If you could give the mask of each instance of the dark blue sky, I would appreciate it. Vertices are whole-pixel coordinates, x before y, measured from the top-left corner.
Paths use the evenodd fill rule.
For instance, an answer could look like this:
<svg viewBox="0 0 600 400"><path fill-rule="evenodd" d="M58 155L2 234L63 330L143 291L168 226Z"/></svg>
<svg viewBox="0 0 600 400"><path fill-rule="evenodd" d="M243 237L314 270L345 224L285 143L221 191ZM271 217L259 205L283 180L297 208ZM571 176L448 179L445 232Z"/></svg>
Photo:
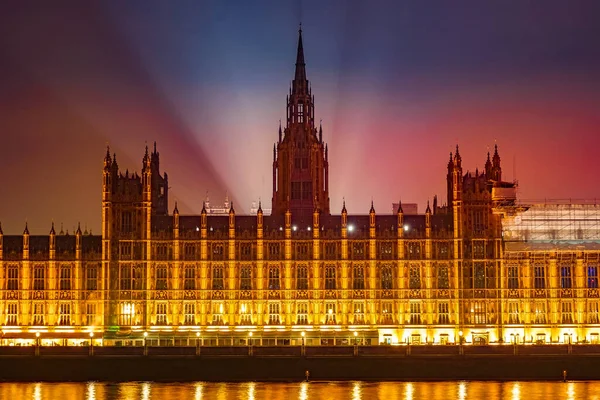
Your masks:
<svg viewBox="0 0 600 400"><path fill-rule="evenodd" d="M247 212L252 200L270 201L271 155L279 120L285 116L285 99L293 73L298 24L302 20L307 71L316 99L316 117L323 120L324 136L329 145L332 211L339 209L344 196L350 212L366 213L373 197L377 212L390 212L392 201L418 202L421 210L434 193L445 199L445 166L449 152L459 142L465 169L482 168L488 147L499 143L506 179L518 178L521 198L600 198L598 182L600 138L600 23L600 1L209 1L57 1L21 1L3 5L0 20L0 170L4 171L0 187L0 216L5 232L20 233L27 218L32 231L47 233L51 219L71 230L79 220L99 233L101 168L106 141L117 154L121 168L139 171L145 142L157 141L163 169L169 173L172 197L183 213L199 212L206 190L216 203L228 192L235 199L238 212Z"/></svg>

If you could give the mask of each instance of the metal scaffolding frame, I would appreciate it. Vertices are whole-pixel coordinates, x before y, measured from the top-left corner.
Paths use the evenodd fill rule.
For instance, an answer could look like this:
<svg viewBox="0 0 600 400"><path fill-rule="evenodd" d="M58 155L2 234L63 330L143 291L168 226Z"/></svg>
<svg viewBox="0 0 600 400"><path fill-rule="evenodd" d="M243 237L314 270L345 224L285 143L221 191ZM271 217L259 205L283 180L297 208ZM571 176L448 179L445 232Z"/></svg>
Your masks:
<svg viewBox="0 0 600 400"><path fill-rule="evenodd" d="M505 211L502 225L504 242L562 242L575 243L600 242L600 204L595 200L590 201L580 200L556 200L550 201L546 200L542 202L531 202L521 201L508 209L503 207Z"/></svg>

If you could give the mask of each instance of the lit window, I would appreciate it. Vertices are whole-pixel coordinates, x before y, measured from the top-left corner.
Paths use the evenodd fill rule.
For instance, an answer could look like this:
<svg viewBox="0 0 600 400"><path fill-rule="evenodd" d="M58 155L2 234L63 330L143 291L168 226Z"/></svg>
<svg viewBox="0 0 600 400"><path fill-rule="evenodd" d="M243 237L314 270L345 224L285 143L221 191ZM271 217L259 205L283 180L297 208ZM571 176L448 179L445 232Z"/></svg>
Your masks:
<svg viewBox="0 0 600 400"><path fill-rule="evenodd" d="M60 304L59 305L59 316L58 325L64 326L68 326L71 325L71 304L67 303L62 303Z"/></svg>
<svg viewBox="0 0 600 400"><path fill-rule="evenodd" d="M167 325L167 304L162 302L156 304L156 324L159 325Z"/></svg>
<svg viewBox="0 0 600 400"><path fill-rule="evenodd" d="M354 304L354 324L364 324L365 322L365 306L363 302L357 302L355 303Z"/></svg>
<svg viewBox="0 0 600 400"><path fill-rule="evenodd" d="M326 323L329 324L335 324L336 322L336 304L334 303L327 303L325 304L326 318Z"/></svg>
<svg viewBox="0 0 600 400"><path fill-rule="evenodd" d="M421 302L411 301L410 304L410 324L421 324Z"/></svg>
<svg viewBox="0 0 600 400"><path fill-rule="evenodd" d="M195 304L193 303L185 303L184 306L184 324L187 325L195 325Z"/></svg>
<svg viewBox="0 0 600 400"><path fill-rule="evenodd" d="M33 325L39 326L41 325L45 325L45 316L44 303L40 302L36 302L33 306Z"/></svg>
<svg viewBox="0 0 600 400"><path fill-rule="evenodd" d="M438 305L438 324L448 324L450 323L449 312L449 306L448 302L439 302Z"/></svg>
<svg viewBox="0 0 600 400"><path fill-rule="evenodd" d="M280 307L279 303L275 303L273 302L268 304L269 318L269 324L275 325L279 325L280 323Z"/></svg>
<svg viewBox="0 0 600 400"><path fill-rule="evenodd" d="M308 304L306 303L298 303L297 306L297 324L301 325L305 325L308 324Z"/></svg>
<svg viewBox="0 0 600 400"><path fill-rule="evenodd" d="M508 303L509 319L508 323L511 324L518 324L520 323L519 304L517 301L512 301Z"/></svg>

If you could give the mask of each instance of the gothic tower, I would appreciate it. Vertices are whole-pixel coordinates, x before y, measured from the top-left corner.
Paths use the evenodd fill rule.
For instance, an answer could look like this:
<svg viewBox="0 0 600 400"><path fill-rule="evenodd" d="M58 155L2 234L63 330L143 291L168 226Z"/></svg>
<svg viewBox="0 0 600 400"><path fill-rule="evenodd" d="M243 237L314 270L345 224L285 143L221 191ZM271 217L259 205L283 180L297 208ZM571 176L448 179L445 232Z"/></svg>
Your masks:
<svg viewBox="0 0 600 400"><path fill-rule="evenodd" d="M322 126L317 133L314 116L314 99L306 75L301 28L299 34L295 74L287 100L287 114L286 125L283 133L280 124L278 141L274 147L273 162L273 189L272 206L274 215L282 215L289 209L294 216L310 218L316 208L326 215L330 213L329 205L328 180L328 160L327 147L322 138Z"/></svg>

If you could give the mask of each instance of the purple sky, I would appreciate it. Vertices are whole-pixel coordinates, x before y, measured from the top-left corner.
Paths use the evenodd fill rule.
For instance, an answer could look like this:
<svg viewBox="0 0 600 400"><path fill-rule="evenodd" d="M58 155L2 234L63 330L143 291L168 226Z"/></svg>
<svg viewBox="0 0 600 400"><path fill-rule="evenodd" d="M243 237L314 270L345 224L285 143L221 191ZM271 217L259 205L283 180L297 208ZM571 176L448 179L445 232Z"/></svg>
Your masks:
<svg viewBox="0 0 600 400"><path fill-rule="evenodd" d="M108 141L123 170L140 171L145 142L158 141L162 168L170 176L171 202L178 200L180 213L199 213L207 189L213 203L222 201L227 191L236 202L236 212L248 212L251 202L260 198L270 204L272 146L277 137L278 120L285 118L285 99L294 70L298 23L302 19L307 72L316 100L316 118L323 120L324 138L329 143L331 208L339 211L344 196L350 213L366 213L373 198L377 212L391 213L391 202L418 202L421 212L432 195L445 199L445 168L449 152L459 143L465 169L483 168L488 147L499 144L505 178L519 180L519 196L524 199L563 198L600 199L597 174L600 169L600 30L598 1L368 1L213 1L15 2L2 6L0 17L0 220L5 233L20 234L27 219L32 233L47 233L52 220L70 230L80 221L99 234L102 161Z"/></svg>

